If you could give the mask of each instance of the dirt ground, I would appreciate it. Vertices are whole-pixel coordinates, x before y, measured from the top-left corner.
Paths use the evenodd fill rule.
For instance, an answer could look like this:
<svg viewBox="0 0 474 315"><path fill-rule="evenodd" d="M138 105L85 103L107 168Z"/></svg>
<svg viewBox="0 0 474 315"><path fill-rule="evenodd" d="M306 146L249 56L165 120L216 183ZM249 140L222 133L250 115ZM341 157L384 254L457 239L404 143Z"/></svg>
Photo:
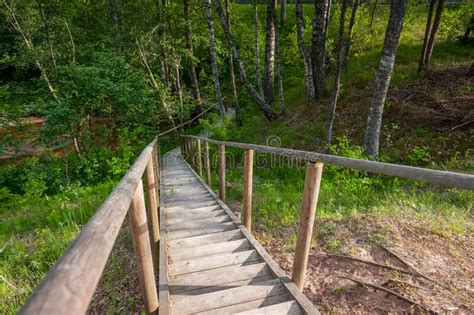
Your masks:
<svg viewBox="0 0 474 315"><path fill-rule="evenodd" d="M380 215L365 215L355 219L349 219L335 223L330 221L317 224L314 230L321 235L312 248L310 254L304 293L322 313L368 313L372 314L399 313L425 313L470 314L474 313L474 239L473 234L450 236L435 232L425 224L403 217L391 217ZM291 276L294 253L294 249L289 250L288 244L283 241L291 238L287 236L269 238L261 234L260 239L271 255L285 272ZM381 286L399 294L419 304L408 303L390 293L364 286L344 278L344 276L353 278ZM369 262L373 262L398 268L411 274L350 259L340 255L359 258ZM426 278L415 273L422 273ZM395 257L393 253L402 259Z"/></svg>

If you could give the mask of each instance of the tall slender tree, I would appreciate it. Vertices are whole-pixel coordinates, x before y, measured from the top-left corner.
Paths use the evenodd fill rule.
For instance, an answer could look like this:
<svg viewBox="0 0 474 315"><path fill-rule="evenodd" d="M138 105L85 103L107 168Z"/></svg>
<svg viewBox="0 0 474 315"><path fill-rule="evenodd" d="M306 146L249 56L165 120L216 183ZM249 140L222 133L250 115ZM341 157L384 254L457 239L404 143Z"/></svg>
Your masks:
<svg viewBox="0 0 474 315"><path fill-rule="evenodd" d="M274 15L275 31L275 59L277 70L277 76L278 94L280 106L280 116L285 117L286 113L285 103L283 89L283 74L281 58L280 35L280 31L283 26L284 21L280 18L280 25L277 24L276 19L276 11L274 11L275 17Z"/></svg>
<svg viewBox="0 0 474 315"><path fill-rule="evenodd" d="M369 110L364 142L365 149L364 153L368 156L377 157L379 153L379 142L383 111L388 89L396 58L396 54L408 0L392 0L391 4L389 21L386 30L382 53L377 75L375 79L374 90Z"/></svg>
<svg viewBox="0 0 474 315"><path fill-rule="evenodd" d="M344 50L344 57L343 68L347 69L348 65L349 65L350 55L350 50L354 29L356 18L357 12L360 2L360 0L353 0L353 4L351 12L351 16L345 41Z"/></svg>
<svg viewBox="0 0 474 315"><path fill-rule="evenodd" d="M222 27L226 36L226 38L233 52L235 58L239 67L239 72L241 81L245 88L249 94L254 100L264 115L268 120L273 120L277 118L277 115L268 104L262 96L255 89L250 83L248 79L246 71L245 66L241 57L235 41L229 29L228 22L221 4L219 0L215 0L214 3L217 12L220 17Z"/></svg>
<svg viewBox="0 0 474 315"><path fill-rule="evenodd" d="M254 8L254 42L255 52L254 50L255 56L255 74L256 86L259 93L263 95L263 87L261 78L260 65L260 61L259 28L258 7L258 0L255 0L253 10Z"/></svg>
<svg viewBox="0 0 474 315"><path fill-rule="evenodd" d="M418 73L423 69L426 53L428 43L429 35L431 30L432 20L432 16L434 11L434 7L436 2L436 0L430 0L429 9L427 16L427 21L425 30L423 43L421 52L420 57L418 69Z"/></svg>
<svg viewBox="0 0 474 315"><path fill-rule="evenodd" d="M272 103L274 100L274 86L275 64L275 23L276 0L268 0L267 8L266 31L265 59L264 72L264 82L263 86L265 99L267 103Z"/></svg>
<svg viewBox="0 0 474 315"><path fill-rule="evenodd" d="M325 63L326 39L325 35L326 23L327 9L329 4L329 0L319 0L315 2L315 12L313 22L313 31L311 61L313 80L316 98L321 98L326 96L328 92L325 81L324 68Z"/></svg>
<svg viewBox="0 0 474 315"><path fill-rule="evenodd" d="M191 80L192 92L194 100L195 105L196 113L200 113L202 109L202 103L199 86L199 82L198 81L195 66L194 58L193 38L192 40L193 35L191 23L191 12L189 4L189 0L183 0L183 4L185 20L186 32L186 44L189 54L188 68L189 76Z"/></svg>
<svg viewBox="0 0 474 315"><path fill-rule="evenodd" d="M431 29L429 38L427 44L423 60L422 69L426 71L427 69L428 71L429 64L433 50L436 38L437 32L439 28L441 21L442 12L444 8L445 0L439 0L433 23L433 25Z"/></svg>
<svg viewBox="0 0 474 315"><path fill-rule="evenodd" d="M287 17L287 13L286 15L287 9L287 0L281 0L280 19L280 28L286 23Z"/></svg>
<svg viewBox="0 0 474 315"><path fill-rule="evenodd" d="M242 126L243 122L242 121L242 117L240 107L237 90L235 77L234 64L234 60L233 53L231 48L229 48L229 66L230 78L234 100L234 104L236 117L236 121L238 126ZM226 15L228 23L229 23L229 30L231 33L231 22L229 4L229 0L225 0Z"/></svg>
<svg viewBox="0 0 474 315"><path fill-rule="evenodd" d="M328 122L326 130L326 143L328 147L328 151L330 148L332 137L332 130L334 121L338 98L340 91L340 81L342 69L342 53L344 38L345 18L347 6L347 0L341 0L341 11L340 15L339 28L338 39L336 49L336 68L334 88L331 106L328 117Z"/></svg>
<svg viewBox="0 0 474 315"><path fill-rule="evenodd" d="M304 24L302 4L301 0L296 0L296 4L295 11L296 9L297 29L297 34L298 44L301 55L303 62L305 74L305 81L307 97L307 104L312 106L315 102L315 87L313 79L313 72L311 64L311 59L308 53L304 39Z"/></svg>
<svg viewBox="0 0 474 315"><path fill-rule="evenodd" d="M217 56L214 31L212 9L211 4L211 0L204 0L204 2L207 18L208 30L209 34L210 52L211 62L213 74L213 79L215 88L216 96L218 100L220 113L223 118L225 113L225 109L222 97L219 77L219 73L217 61Z"/></svg>
<svg viewBox="0 0 474 315"><path fill-rule="evenodd" d="M122 45L119 26L119 20L118 16L116 3L115 0L109 0L109 10L111 18L112 24L113 34L114 36L115 46L117 53L120 53L122 49Z"/></svg>

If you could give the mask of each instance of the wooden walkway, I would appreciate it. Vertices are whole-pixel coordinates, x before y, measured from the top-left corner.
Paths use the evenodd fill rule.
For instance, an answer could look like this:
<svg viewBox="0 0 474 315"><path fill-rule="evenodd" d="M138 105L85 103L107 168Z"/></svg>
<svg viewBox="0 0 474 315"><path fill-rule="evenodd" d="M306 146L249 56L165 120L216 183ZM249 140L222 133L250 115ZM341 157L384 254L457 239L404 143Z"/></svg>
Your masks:
<svg viewBox="0 0 474 315"><path fill-rule="evenodd" d="M160 213L160 226L162 238L160 244L160 267L159 286L160 314L182 314L198 313L215 314L239 313L244 314L319 314L311 302L303 295L231 211L199 177L186 162L179 159L179 150L173 150L164 157L161 164L160 198L161 202Z"/></svg>

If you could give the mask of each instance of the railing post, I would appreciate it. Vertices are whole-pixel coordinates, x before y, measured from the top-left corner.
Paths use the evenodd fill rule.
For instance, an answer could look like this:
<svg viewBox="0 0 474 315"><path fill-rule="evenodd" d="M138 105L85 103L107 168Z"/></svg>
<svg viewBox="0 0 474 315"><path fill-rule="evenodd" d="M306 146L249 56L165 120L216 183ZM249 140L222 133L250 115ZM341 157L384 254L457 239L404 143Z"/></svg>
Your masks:
<svg viewBox="0 0 474 315"><path fill-rule="evenodd" d="M219 184L219 198L224 202L226 201L225 182L225 146L223 145L218 145L218 150L219 164L218 168Z"/></svg>
<svg viewBox="0 0 474 315"><path fill-rule="evenodd" d="M146 312L149 314L158 314L158 301L156 285L152 258L145 206L142 181L140 181L135 192L134 198L130 206L129 213L130 223L135 251L137 257L137 261L139 269L139 279L144 299Z"/></svg>
<svg viewBox="0 0 474 315"><path fill-rule="evenodd" d="M155 180L156 186L155 184L156 198L156 208L159 209L160 207L160 176L161 166L160 153L160 149L159 140L157 139L156 147L155 148L153 152L154 164L154 172Z"/></svg>
<svg viewBox="0 0 474 315"><path fill-rule="evenodd" d="M246 228L251 232L252 203L252 195L253 173L253 155L254 151L250 149L247 149L244 154L244 180L243 203L243 222Z"/></svg>
<svg viewBox="0 0 474 315"><path fill-rule="evenodd" d="M147 196L148 206L147 212L151 230L151 246L154 265L155 267L158 266L159 240L160 240L159 223L157 202L156 179L154 169L154 158L152 153L145 170L145 175Z"/></svg>
<svg viewBox="0 0 474 315"><path fill-rule="evenodd" d="M211 185L211 172L210 161L209 148L209 144L206 140L204 143L204 144L205 165L207 182L207 183L210 187Z"/></svg>
<svg viewBox="0 0 474 315"><path fill-rule="evenodd" d="M201 150L201 143L200 139L196 139L197 149L196 157L197 161L197 170L200 177L202 177L202 167Z"/></svg>
<svg viewBox="0 0 474 315"><path fill-rule="evenodd" d="M292 280L301 291L303 290L311 241L317 205L318 198L323 167L323 163L319 162L315 163L311 162L307 162L307 166L300 219L300 223L299 228L292 274Z"/></svg>

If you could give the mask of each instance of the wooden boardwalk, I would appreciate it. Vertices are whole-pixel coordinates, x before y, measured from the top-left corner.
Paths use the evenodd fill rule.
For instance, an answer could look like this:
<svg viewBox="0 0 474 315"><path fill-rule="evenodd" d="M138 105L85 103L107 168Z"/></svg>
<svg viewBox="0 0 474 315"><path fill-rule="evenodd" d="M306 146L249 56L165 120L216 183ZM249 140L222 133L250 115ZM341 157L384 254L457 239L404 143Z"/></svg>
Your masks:
<svg viewBox="0 0 474 315"><path fill-rule="evenodd" d="M160 266L159 287L160 313L181 314L199 313L214 314L241 313L246 314L318 314L317 310L297 288L231 211L199 177L186 162L179 159L179 150L173 150L163 158L160 186L160 225L162 238L160 244Z"/></svg>

